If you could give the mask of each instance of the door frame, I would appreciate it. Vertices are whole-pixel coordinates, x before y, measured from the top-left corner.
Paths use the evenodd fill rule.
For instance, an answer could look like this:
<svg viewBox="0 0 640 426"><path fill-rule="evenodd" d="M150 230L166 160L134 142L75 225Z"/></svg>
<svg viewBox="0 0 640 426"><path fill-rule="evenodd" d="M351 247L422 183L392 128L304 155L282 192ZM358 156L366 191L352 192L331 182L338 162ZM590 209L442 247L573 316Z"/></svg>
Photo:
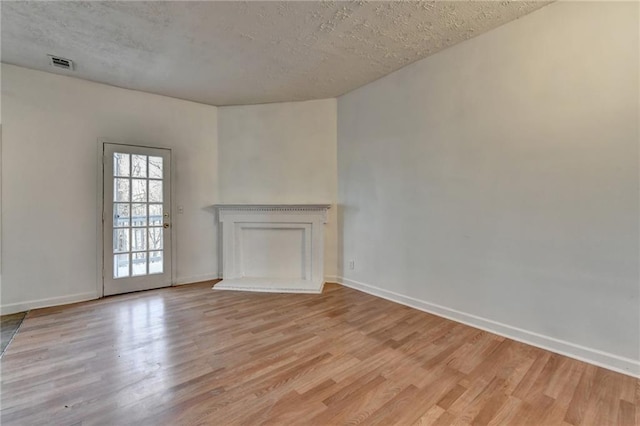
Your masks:
<svg viewBox="0 0 640 426"><path fill-rule="evenodd" d="M171 268L171 276L170 278L171 286L175 286L177 281L176 276L177 269L176 266L177 244L176 232L177 222L177 204L174 198L175 194L175 165L176 161L173 149L162 145L154 145L142 142L116 140L108 138L97 138L97 179L96 202L97 207L96 216L96 238L97 242L96 249L96 294L98 298L104 297L104 230L103 230L104 218L104 144L111 144L132 147L163 149L170 151L171 165L171 175L169 181L170 186L169 190L171 201L170 205L171 225L169 229L171 236L171 254L170 258Z"/></svg>

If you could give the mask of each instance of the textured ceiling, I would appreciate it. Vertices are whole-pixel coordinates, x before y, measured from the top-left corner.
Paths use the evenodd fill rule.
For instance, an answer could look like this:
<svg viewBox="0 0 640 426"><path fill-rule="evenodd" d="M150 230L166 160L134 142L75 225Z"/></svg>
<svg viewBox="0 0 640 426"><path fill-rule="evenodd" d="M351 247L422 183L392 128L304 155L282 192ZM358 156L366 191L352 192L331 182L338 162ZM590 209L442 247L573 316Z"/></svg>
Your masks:
<svg viewBox="0 0 640 426"><path fill-rule="evenodd" d="M2 61L22 66L164 95L215 105L249 104L335 97L365 84L426 56L524 15L547 4L547 2L481 2L477 1L429 2L323 2L311 1L289 2L47 2L26 1L22 2L2 2ZM47 53L75 60L75 72L54 69L48 65Z"/></svg>

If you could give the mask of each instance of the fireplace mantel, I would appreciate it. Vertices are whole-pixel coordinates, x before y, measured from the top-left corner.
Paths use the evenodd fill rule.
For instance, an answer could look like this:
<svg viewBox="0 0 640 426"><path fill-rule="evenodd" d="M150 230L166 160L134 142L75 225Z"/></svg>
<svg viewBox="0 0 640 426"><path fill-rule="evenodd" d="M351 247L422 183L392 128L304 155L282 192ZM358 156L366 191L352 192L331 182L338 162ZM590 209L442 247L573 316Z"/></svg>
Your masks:
<svg viewBox="0 0 640 426"><path fill-rule="evenodd" d="M273 292L321 293L324 282L323 262L324 246L324 226L327 222L327 210L332 206L328 204L217 204L216 208L218 213L218 219L221 224L222 270L223 280L213 288L217 290L231 290Z"/></svg>
<svg viewBox="0 0 640 426"><path fill-rule="evenodd" d="M222 223L225 217L243 212L248 214L261 215L267 212L276 212L292 214L301 214L312 215L318 213L322 213L323 217L323 223L327 224L327 210L332 206L329 204L217 204L213 206L217 209L219 221Z"/></svg>

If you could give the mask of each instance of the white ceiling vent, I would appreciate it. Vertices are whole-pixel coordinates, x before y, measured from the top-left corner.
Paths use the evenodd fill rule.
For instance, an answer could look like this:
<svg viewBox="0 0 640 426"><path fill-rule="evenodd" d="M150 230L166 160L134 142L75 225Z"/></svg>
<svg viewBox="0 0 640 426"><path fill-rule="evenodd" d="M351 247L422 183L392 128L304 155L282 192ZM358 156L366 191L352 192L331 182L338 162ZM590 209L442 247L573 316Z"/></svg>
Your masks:
<svg viewBox="0 0 640 426"><path fill-rule="evenodd" d="M72 70L74 69L74 65L72 60L56 56L50 55L48 55L50 65L54 67L68 70Z"/></svg>

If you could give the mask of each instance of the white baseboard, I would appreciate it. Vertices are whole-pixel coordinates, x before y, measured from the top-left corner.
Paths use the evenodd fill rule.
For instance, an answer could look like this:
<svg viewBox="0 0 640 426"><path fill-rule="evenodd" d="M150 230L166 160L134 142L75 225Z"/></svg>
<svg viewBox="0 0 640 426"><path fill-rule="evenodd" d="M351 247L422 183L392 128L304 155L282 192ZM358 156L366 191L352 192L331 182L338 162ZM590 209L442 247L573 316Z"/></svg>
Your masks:
<svg viewBox="0 0 640 426"><path fill-rule="evenodd" d="M34 309L56 306L98 299L99 298L94 291L87 293L81 293L65 296L55 297L21 302L17 303L0 305L0 314L4 315L27 311ZM218 274L209 274L205 275L194 276L178 278L176 285L181 285L214 280L219 279Z"/></svg>
<svg viewBox="0 0 640 426"><path fill-rule="evenodd" d="M65 296L55 297L28 301L3 305L0 306L0 314L4 315L27 311L29 310L80 302L97 299L98 298L95 292L90 292L88 293L81 293Z"/></svg>
<svg viewBox="0 0 640 426"><path fill-rule="evenodd" d="M464 324L524 343L617 372L640 378L640 361L627 358L540 334L442 306L397 293L367 284L337 276L335 281L342 285L379 297Z"/></svg>
<svg viewBox="0 0 640 426"><path fill-rule="evenodd" d="M334 275L326 275L324 278L325 283L338 283L338 277Z"/></svg>
<svg viewBox="0 0 640 426"><path fill-rule="evenodd" d="M181 285L190 284L207 281L216 280L222 278L216 273L212 274L208 274L192 276L182 277L178 277L175 284L176 286Z"/></svg>

